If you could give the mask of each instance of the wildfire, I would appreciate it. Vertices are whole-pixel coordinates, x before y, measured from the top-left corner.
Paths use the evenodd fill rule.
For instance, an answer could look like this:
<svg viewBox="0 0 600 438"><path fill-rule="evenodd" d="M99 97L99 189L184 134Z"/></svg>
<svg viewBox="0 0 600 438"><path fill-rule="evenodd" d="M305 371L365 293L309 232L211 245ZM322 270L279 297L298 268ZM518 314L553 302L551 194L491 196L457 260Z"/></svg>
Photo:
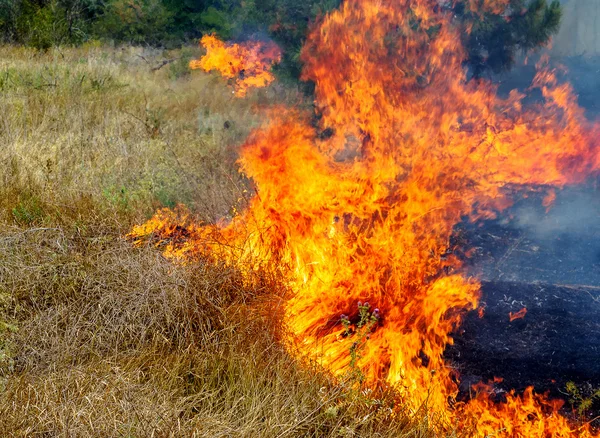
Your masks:
<svg viewBox="0 0 600 438"><path fill-rule="evenodd" d="M513 191L580 183L600 166L600 157L595 145L599 127L587 122L569 84L559 84L552 72L541 66L529 91L540 90L543 102L524 105L525 95L514 90L507 98L498 97L495 86L483 80L469 80L462 64L466 56L459 37L462 30L436 0L347 0L311 31L301 57L306 65L303 77L316 83L316 105L323 116L316 130L311 115L284 108L274 110L267 125L253 133L241 150L240 169L254 181L257 192L248 209L225 227L195 225L184 212L163 211L131 234L138 242L153 235L173 258L208 257L240 264L249 273L260 266L276 266L284 272L293 296L286 304L285 317L292 352L318 359L326 369L342 377L353 359L371 385L394 385L407 408L415 412L424 405L447 416L449 428L459 425L479 436L541 437L592 436L587 428L574 431L558 413L560 405L528 389L523 395L507 394L501 402L490 395L492 386L477 385L473 399L463 403L453 402L458 394L457 377L441 357L465 311L479 307L480 283L461 274L461 263L452 254L448 244L454 226L466 216L473 220L492 217L510 204ZM207 38L209 58L229 59L228 53L243 50L239 45L225 46ZM493 0L471 3L471 7L501 8L506 2ZM363 330L369 330L368 340L360 343L360 351L350 354ZM223 75L233 77L241 70L226 61ZM203 68L216 65L203 60ZM332 135L319 135L326 128Z"/></svg>
<svg viewBox="0 0 600 438"><path fill-rule="evenodd" d="M206 50L206 55L199 60L190 61L190 69L201 69L207 72L217 70L224 77L235 81L235 94L239 97L245 96L250 88L262 88L268 86L275 79L270 70L273 64L278 63L281 59L281 52L278 46L271 42L262 42L254 41L237 44L225 43L212 35L205 35L201 40L201 44Z"/></svg>

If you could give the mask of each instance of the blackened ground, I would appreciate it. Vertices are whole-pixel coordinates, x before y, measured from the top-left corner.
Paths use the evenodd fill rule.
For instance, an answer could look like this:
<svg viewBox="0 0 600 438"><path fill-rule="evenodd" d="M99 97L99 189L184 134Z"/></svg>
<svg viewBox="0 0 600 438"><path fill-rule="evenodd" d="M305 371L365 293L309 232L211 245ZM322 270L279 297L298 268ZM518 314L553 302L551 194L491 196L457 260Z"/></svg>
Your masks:
<svg viewBox="0 0 600 438"><path fill-rule="evenodd" d="M454 239L455 253L464 258L468 275L478 278L482 283L482 304L485 309L482 317L477 311L470 312L454 337L455 345L448 347L445 354L448 364L459 370L461 393L467 397L472 384L500 377L503 381L495 385L500 393L513 389L519 392L532 385L538 393L549 391L553 397L570 398L565 393L567 382L574 382L585 395L600 387L600 195L592 184L584 189L572 189L558 193L555 206L547 213L541 203L541 195L523 198L500 219L477 224L465 223L457 228ZM510 321L510 315L527 308L524 318ZM597 402L593 413L600 412Z"/></svg>
<svg viewBox="0 0 600 438"><path fill-rule="evenodd" d="M593 183L585 187L566 189L557 193L555 203L548 209L542 205L543 193L520 196L510 210L503 212L497 220L472 224L465 221L456 231L453 240L454 248L466 262L468 274L487 281L581 285L600 287L600 192Z"/></svg>
<svg viewBox="0 0 600 438"><path fill-rule="evenodd" d="M447 349L446 356L462 375L463 389L468 391L470 384L499 377L504 379L499 387L520 391L531 385L541 392L564 390L568 381L600 388L600 290L575 289L550 285L496 282L483 282L482 288L485 311L481 319L476 311L469 313L455 338L455 344ZM525 307L528 311L523 318L510 321L509 314L517 312Z"/></svg>

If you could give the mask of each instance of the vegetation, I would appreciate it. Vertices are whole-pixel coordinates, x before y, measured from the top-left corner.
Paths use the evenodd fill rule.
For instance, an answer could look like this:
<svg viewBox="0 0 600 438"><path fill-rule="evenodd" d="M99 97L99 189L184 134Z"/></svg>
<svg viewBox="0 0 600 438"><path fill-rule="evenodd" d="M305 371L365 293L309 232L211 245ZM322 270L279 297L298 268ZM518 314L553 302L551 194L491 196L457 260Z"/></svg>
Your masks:
<svg viewBox="0 0 600 438"><path fill-rule="evenodd" d="M593 407L594 403L600 400L600 389L595 389L591 387L585 388L580 388L573 382L567 382L565 389L566 393L569 397L569 402L572 408L572 410L582 417L586 415L591 408Z"/></svg>
<svg viewBox="0 0 600 438"><path fill-rule="evenodd" d="M270 36L284 48L284 57L279 68L280 75L299 78L301 69L299 54L310 24L340 4L342 0L261 0L183 0L0 0L0 35L6 41L20 43L43 50L54 46L80 44L85 41L98 40L166 47L173 47L207 33L215 33L224 39L241 39L251 35ZM457 18L459 24L471 30L464 36L468 54L467 64L476 78L489 71L497 72L512 68L516 53L522 50L530 50L545 45L558 29L561 13L559 0L510 0L507 9L475 13L468 7L473 1L457 0L452 7L452 12Z"/></svg>
<svg viewBox="0 0 600 438"><path fill-rule="evenodd" d="M491 12L483 13L474 13L470 11L465 0L459 0L453 10L472 31L465 33L465 46L468 52L467 64L476 78L487 72L497 73L508 70L514 66L516 54L520 51L529 51L545 45L553 34L557 33L559 28L561 15L561 7L558 0L552 0L549 5L546 0L510 0L506 9L500 14Z"/></svg>
<svg viewBox="0 0 600 438"><path fill-rule="evenodd" d="M135 248L122 238L132 225L149 217L157 207L185 202L210 222L227 215L246 185L235 169L234 149L258 121L251 108L267 100L298 103L298 91L274 86L239 101L220 79L197 72L190 76L173 64L152 71L166 59L181 58L183 53L144 49L108 49L86 46L75 49L49 49L44 55L28 48L0 47L0 104L3 115L0 126L0 261L0 436L215 436L430 437L431 417L390 412L394 394L356 392L353 381L334 381L314 364L301 364L289 356L278 337L280 289L272 277L248 287L234 269L197 263L187 266L172 265L154 247Z"/></svg>

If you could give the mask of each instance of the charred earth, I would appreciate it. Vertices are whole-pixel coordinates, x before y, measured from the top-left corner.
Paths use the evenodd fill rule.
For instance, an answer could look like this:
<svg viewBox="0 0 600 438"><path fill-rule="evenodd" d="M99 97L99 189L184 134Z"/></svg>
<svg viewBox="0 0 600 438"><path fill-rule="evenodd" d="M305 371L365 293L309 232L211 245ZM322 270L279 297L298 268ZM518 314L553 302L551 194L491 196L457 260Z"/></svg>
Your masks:
<svg viewBox="0 0 600 438"><path fill-rule="evenodd" d="M482 311L470 311L454 337L455 344L446 349L445 356L449 364L459 370L461 397L468 397L474 383L492 380L500 398L505 391L521 392L531 385L538 392L550 392L550 396L566 399L573 398L566 391L567 384L572 381L584 393L590 394L600 387L600 204L595 187L584 189L571 189L558 194L555 205L547 212L537 196L522 199L501 219L475 224L463 223L453 237L457 247L471 248L470 258L463 255L468 272L482 280ZM596 402L591 413L598 414L600 406Z"/></svg>

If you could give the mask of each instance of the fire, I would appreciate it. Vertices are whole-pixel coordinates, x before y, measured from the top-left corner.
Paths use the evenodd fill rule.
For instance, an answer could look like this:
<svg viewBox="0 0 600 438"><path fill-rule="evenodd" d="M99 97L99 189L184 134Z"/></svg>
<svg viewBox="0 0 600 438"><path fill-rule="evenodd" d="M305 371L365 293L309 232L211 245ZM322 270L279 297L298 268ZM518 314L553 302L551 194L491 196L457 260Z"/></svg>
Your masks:
<svg viewBox="0 0 600 438"><path fill-rule="evenodd" d="M512 322L518 319L523 319L527 313L527 308L523 308L517 312L513 313L514 312L509 312L509 318L510 322Z"/></svg>
<svg viewBox="0 0 600 438"><path fill-rule="evenodd" d="M566 419L557 413L565 402L554 400L548 400L544 397L534 394L532 387L527 388L521 396L517 396L513 393L507 394L505 402L498 403L492 400L490 387L480 383L473 388L479 392L476 399L464 406L463 414L472 419L472 426L477 432L477 436L489 437L494 436L519 437L540 437L555 438L579 436L583 437L592 436L587 427L571 427Z"/></svg>
<svg viewBox="0 0 600 438"><path fill-rule="evenodd" d="M245 96L250 88L262 88L267 86L276 79L269 69L281 60L281 52L278 46L271 42L262 42L254 41L237 44L224 43L212 35L205 35L201 40L201 44L206 50L206 55L199 60L190 61L190 69L201 69L207 72L217 70L224 77L235 81L235 94L239 97Z"/></svg>
<svg viewBox="0 0 600 438"><path fill-rule="evenodd" d="M599 168L600 156L595 144L599 126L587 122L569 84L559 84L553 72L541 65L530 90L540 90L544 101L525 105L526 94L514 91L506 98L498 97L495 86L483 80L469 80L462 64L466 56L461 43L461 29L437 0L347 0L311 31L302 54L305 78L316 83L316 105L322 115L318 129L309 114L277 107L263 128L253 133L241 150L240 169L253 179L257 192L248 209L225 227L195 225L184 212L161 211L148 223L135 229L131 236L141 242L153 235L174 258L207 257L236 264L248 274L263 267L282 270L293 296L287 301L285 315L291 352L316 359L333 374L344 377L350 366L359 367L368 385L390 385L396 389L406 408L416 413L422 406L446 415L448 428L459 426L479 436L541 437L592 436L588 429L573 430L558 412L560 405L529 389L522 395L508 394L500 401L491 396L492 386L478 385L471 401L457 403L457 375L446 365L442 356L466 310L478 308L481 287L476 279L466 277L448 245L454 226L465 217L475 220L492 217L510 205L513 191L563 186L580 183ZM471 2L471 6L491 9L506 7L506 1ZM235 46L223 46L210 39L223 60ZM225 62L224 75L234 76L239 68Z"/></svg>

